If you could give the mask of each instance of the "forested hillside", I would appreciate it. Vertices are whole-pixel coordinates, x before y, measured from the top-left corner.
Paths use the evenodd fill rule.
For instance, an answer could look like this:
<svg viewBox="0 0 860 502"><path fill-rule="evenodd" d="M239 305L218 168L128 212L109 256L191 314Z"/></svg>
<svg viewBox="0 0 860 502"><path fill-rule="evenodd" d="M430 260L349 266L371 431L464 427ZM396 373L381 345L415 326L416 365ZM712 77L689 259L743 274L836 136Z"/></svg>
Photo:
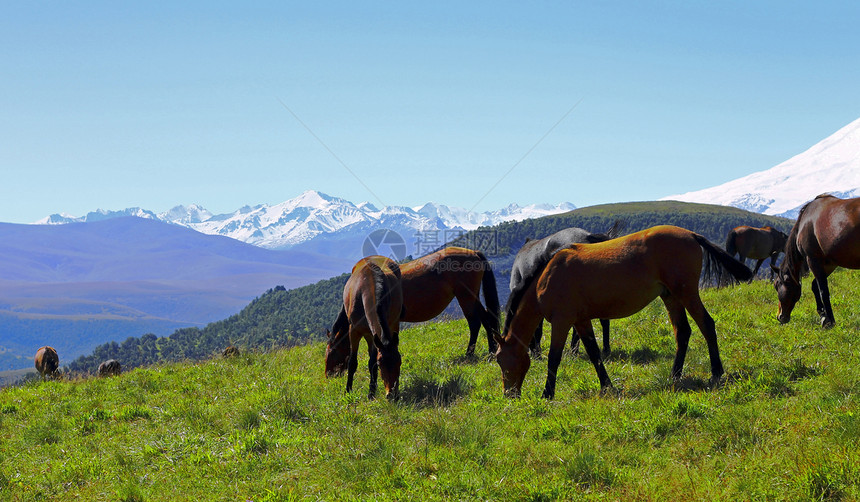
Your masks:
<svg viewBox="0 0 860 502"><path fill-rule="evenodd" d="M161 338L151 334L98 346L92 354L75 360L68 368L74 372L94 372L100 362L110 358L118 359L127 368L164 361L195 360L210 357L231 344L247 349L264 351L276 347L290 346L321 339L340 309L343 287L348 275L343 275L289 291L277 286L255 300L238 314L200 329L196 328L180 329L170 336ZM481 228L465 235L449 244L482 250L493 261L501 302L507 301L510 268L516 253L527 238L540 238L562 229L574 226L603 233L619 220L625 224L623 233L629 233L660 224L670 224L696 231L722 247L729 230L739 225L762 226L768 225L789 232L792 220L763 215L729 207L668 201L664 202L639 202L602 205L578 209L569 213ZM448 311L456 315L460 313L455 301Z"/></svg>
<svg viewBox="0 0 860 502"><path fill-rule="evenodd" d="M102 361L113 358L121 362L125 369L159 362L203 359L218 353L229 345L262 351L305 343L310 340L319 340L325 333L325 328L332 324L341 306L343 288L349 274L342 275L297 289L287 290L281 286L275 287L253 301L239 313L225 320L209 324L204 328L186 328L178 330L168 337L158 337L150 333L138 338L130 337L121 343L112 342L98 346L91 355L78 358L69 365L70 372L93 373Z"/></svg>

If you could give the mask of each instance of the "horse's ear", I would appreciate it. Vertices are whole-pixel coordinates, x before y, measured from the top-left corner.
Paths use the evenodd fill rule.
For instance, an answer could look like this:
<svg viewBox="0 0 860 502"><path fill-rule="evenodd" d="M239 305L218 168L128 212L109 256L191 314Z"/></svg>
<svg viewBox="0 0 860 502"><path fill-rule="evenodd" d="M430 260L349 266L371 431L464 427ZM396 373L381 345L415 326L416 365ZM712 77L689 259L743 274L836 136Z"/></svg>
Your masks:
<svg viewBox="0 0 860 502"><path fill-rule="evenodd" d="M532 238L526 238L524 242L525 243L527 243L533 240Z"/></svg>
<svg viewBox="0 0 860 502"><path fill-rule="evenodd" d="M378 350L382 350L385 346L382 341L378 336L373 335L372 337L374 345L375 345Z"/></svg>
<svg viewBox="0 0 860 502"><path fill-rule="evenodd" d="M329 340L332 338L332 332L328 329L326 329L326 335Z"/></svg>

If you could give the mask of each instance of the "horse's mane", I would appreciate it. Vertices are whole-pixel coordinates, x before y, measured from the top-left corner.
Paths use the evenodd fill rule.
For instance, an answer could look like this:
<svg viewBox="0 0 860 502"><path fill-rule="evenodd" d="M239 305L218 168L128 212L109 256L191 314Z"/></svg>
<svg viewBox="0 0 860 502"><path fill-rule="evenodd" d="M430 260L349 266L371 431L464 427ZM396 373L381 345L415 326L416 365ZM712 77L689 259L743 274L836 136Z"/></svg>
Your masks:
<svg viewBox="0 0 860 502"><path fill-rule="evenodd" d="M337 337L339 333L343 330L348 328L349 323L345 308L344 309L343 305L331 329L333 336Z"/></svg>
<svg viewBox="0 0 860 502"><path fill-rule="evenodd" d="M376 305L378 310L381 308L385 299L385 275L381 268L375 263L368 261L367 265L372 275L374 283L374 289ZM399 267L397 269L399 273Z"/></svg>
<svg viewBox="0 0 860 502"><path fill-rule="evenodd" d="M802 270L805 265L802 255L796 245L797 237L801 224L806 215L807 209L820 198L829 197L834 197L829 194L822 194L817 196L811 201L805 204L800 210L796 220L788 236L784 251L785 257L780 267L781 271L787 271L793 279L799 283L801 278Z"/></svg>
<svg viewBox="0 0 860 502"><path fill-rule="evenodd" d="M511 292L505 307L506 316L504 326L502 330L502 336L505 336L513 319L514 314L528 289L533 281L537 279L542 273L546 266L554 255L556 251L545 253L538 258L533 272L530 276L522 278L521 286ZM613 239L619 236L626 223L617 219L606 233L590 233L585 238L585 243L590 244L602 242Z"/></svg>

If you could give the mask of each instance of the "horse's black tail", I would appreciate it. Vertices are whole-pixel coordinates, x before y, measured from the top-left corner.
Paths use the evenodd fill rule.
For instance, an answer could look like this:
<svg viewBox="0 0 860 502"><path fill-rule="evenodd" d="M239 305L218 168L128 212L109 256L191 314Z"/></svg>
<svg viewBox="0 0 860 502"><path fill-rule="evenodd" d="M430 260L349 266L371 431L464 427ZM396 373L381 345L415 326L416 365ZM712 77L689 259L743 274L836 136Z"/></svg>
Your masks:
<svg viewBox="0 0 860 502"><path fill-rule="evenodd" d="M604 233L593 233L588 235L585 239L585 243L595 243L607 241L619 237L626 226L626 222L622 220L616 220L610 228Z"/></svg>
<svg viewBox="0 0 860 502"><path fill-rule="evenodd" d="M693 237L698 244L706 251L705 256L702 279L706 283L712 280L719 286L729 284L733 284L737 281L750 281L753 277L753 273L748 267L720 248L709 241L704 237L698 234L692 233Z"/></svg>
<svg viewBox="0 0 860 502"><path fill-rule="evenodd" d="M725 249L728 254L733 257L737 254L737 251L735 243L736 235L734 229L729 232L725 245Z"/></svg>
<svg viewBox="0 0 860 502"><path fill-rule="evenodd" d="M486 304L486 308L492 317L493 323L494 334L499 334L500 316L500 305L495 277L491 266L484 254L477 250L477 256L481 259L483 268L482 282L482 286L484 298Z"/></svg>

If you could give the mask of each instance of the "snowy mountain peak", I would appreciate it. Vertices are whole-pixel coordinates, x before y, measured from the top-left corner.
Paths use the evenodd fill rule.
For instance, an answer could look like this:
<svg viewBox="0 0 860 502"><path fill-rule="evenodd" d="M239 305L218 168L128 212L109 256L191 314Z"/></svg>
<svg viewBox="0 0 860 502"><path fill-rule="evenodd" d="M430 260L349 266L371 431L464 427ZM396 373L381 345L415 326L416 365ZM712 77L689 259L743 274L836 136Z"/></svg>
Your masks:
<svg viewBox="0 0 860 502"><path fill-rule="evenodd" d="M501 210L480 213L430 202L415 208L403 206L386 206L380 209L368 202L356 205L349 201L309 189L293 199L274 205L245 206L231 213L214 215L200 205L178 206L157 215L149 211L133 208L121 211L97 211L80 218L67 215L53 215L37 222L41 224L60 224L81 221L88 221L126 215L137 215L191 228L205 234L221 235L269 249L284 249L318 238L342 239L352 234L362 238L375 228L388 228L410 235L420 232L451 230L459 231L494 225L505 221L520 220L568 211L576 207L567 202L557 205L539 204L523 207L513 204Z"/></svg>
<svg viewBox="0 0 860 502"><path fill-rule="evenodd" d="M675 200L732 206L760 213L790 217L796 217L798 211L805 203L822 193L830 193L843 197L860 197L860 119L857 119L805 151L770 169L752 174L711 188L666 197L661 200Z"/></svg>
<svg viewBox="0 0 860 502"><path fill-rule="evenodd" d="M199 223L207 220L211 218L213 214L198 204L192 204L187 206L179 205L163 213L158 214L158 219L170 221L178 223Z"/></svg>

